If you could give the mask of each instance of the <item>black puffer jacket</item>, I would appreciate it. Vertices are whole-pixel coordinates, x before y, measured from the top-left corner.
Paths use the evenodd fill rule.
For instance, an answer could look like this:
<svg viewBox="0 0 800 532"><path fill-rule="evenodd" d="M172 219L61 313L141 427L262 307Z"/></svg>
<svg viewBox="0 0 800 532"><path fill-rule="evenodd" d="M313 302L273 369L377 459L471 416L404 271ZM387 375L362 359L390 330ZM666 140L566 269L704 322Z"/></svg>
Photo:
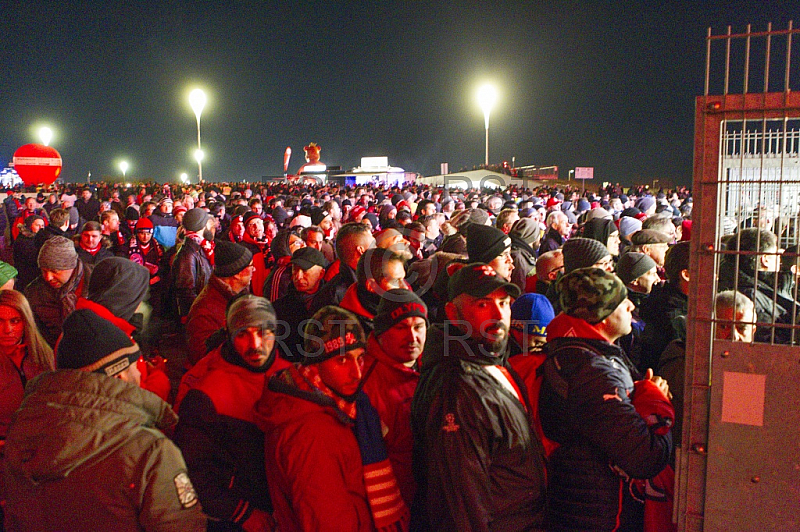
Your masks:
<svg viewBox="0 0 800 532"><path fill-rule="evenodd" d="M638 504L629 497L626 481L611 468L616 466L632 478L648 479L657 475L670 462L671 434L660 436L650 431L645 421L636 411L629 396L635 385L620 348L599 339L560 337L550 340L550 330L548 326L547 359L543 365L544 378L539 399L539 412L545 436L561 444L550 457L548 468L548 494L547 529L553 531L613 530L620 519L620 530L636 529L636 511L631 511L631 504ZM587 337L574 322L563 328Z"/></svg>
<svg viewBox="0 0 800 532"><path fill-rule="evenodd" d="M507 368L526 403L525 384L508 365L504 355L487 353L448 323L449 330L438 324L430 327L422 359L421 376L413 398L411 415L414 440L413 470L418 487L412 514L419 522L411 523L415 529L445 531L532 530L541 527L545 500L543 453L542 446L531 427L530 407L519 400L486 370L486 366L500 365Z"/></svg>
<svg viewBox="0 0 800 532"><path fill-rule="evenodd" d="M213 268L202 249L194 240L187 238L184 242L180 250L176 255L172 266L173 283L179 316L188 316L192 303L206 285L213 272Z"/></svg>
<svg viewBox="0 0 800 532"><path fill-rule="evenodd" d="M670 342L678 338L678 333L673 326L674 320L681 316L686 316L688 309L688 297L679 290L673 283L668 282L661 286L655 285L649 297L643 300L639 309L639 316L645 323L641 336L641 348L637 363L639 370L643 372L648 368L656 369L660 357L664 350Z"/></svg>

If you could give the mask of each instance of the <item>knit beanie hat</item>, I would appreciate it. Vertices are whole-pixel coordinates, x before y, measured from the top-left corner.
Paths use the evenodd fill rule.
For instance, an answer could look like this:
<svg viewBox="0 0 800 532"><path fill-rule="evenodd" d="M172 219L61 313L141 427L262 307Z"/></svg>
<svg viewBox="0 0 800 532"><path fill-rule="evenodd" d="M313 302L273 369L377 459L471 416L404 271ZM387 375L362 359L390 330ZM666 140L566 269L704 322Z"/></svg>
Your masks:
<svg viewBox="0 0 800 532"><path fill-rule="evenodd" d="M583 198L582 198L577 202L576 209L575 209L578 213L582 213L587 211L591 209L591 205L587 199Z"/></svg>
<svg viewBox="0 0 800 532"><path fill-rule="evenodd" d="M265 298L256 296L251 294L247 294L234 300L230 305L227 311L226 318L226 323L227 329L231 335L235 335L237 331L251 327L256 327L272 331L276 331L277 320L275 311L271 303Z"/></svg>
<svg viewBox="0 0 800 532"><path fill-rule="evenodd" d="M511 246L511 239L499 229L491 226L481 225L470 225L467 231L467 251L470 262L475 262L488 263L500 255Z"/></svg>
<svg viewBox="0 0 800 532"><path fill-rule="evenodd" d="M479 225L485 225L489 217L488 213L484 209L476 208L470 213L469 218L469 222Z"/></svg>
<svg viewBox="0 0 800 532"><path fill-rule="evenodd" d="M99 316L89 309L81 309L73 312L64 320L63 333L56 346L57 369L75 369L102 374L111 377L123 371L136 362L140 355L139 346L134 342L120 329L111 322Z"/></svg>
<svg viewBox="0 0 800 532"><path fill-rule="evenodd" d="M307 322L304 333L305 340L304 345L305 356L302 364L307 365L322 362L336 356L341 356L350 351L366 347L364 331L357 317L350 312L342 308L328 305L318 310L311 319Z"/></svg>
<svg viewBox="0 0 800 532"><path fill-rule="evenodd" d="M182 223L184 227L187 231L194 232L202 231L205 227L209 218L209 214L204 210L200 208L194 208L187 211L184 216Z"/></svg>
<svg viewBox="0 0 800 532"><path fill-rule="evenodd" d="M627 289L622 281L614 274L598 268L579 268L564 275L557 283L557 288L560 295L560 302L563 312L568 315L585 321L593 325L602 321L616 310L619 305L627 298Z"/></svg>
<svg viewBox="0 0 800 532"><path fill-rule="evenodd" d="M184 205L180 204L176 206L175 206L172 212L173 216L177 216L182 213L186 213L188 210Z"/></svg>
<svg viewBox="0 0 800 532"><path fill-rule="evenodd" d="M530 335L546 337L546 327L555 316L554 310L551 303L544 295L535 293L525 293L513 302L511 309L511 328Z"/></svg>
<svg viewBox="0 0 800 532"><path fill-rule="evenodd" d="M45 241L40 250L38 256L38 264L40 268L51 270L68 270L73 269L77 266L78 256L72 241L62 236L53 236Z"/></svg>
<svg viewBox="0 0 800 532"><path fill-rule="evenodd" d="M627 285L634 281L657 266L654 260L646 254L635 252L627 252L620 257L616 267L616 272L619 278Z"/></svg>
<svg viewBox="0 0 800 532"><path fill-rule="evenodd" d="M137 222L135 226L136 231L143 230L147 230L154 231L154 226L151 220L147 218L140 218Z"/></svg>
<svg viewBox="0 0 800 532"><path fill-rule="evenodd" d="M131 205L126 208L125 215L126 220L129 221L140 220L140 214L136 207Z"/></svg>
<svg viewBox="0 0 800 532"><path fill-rule="evenodd" d="M231 277L239 273L251 263L253 256L251 251L246 247L237 243L221 240L216 243L214 250L215 259L214 270L214 274L218 277Z"/></svg>
<svg viewBox="0 0 800 532"><path fill-rule="evenodd" d="M18 274L18 270L13 266L5 262L0 261L0 287L6 283L10 280L16 278Z"/></svg>
<svg viewBox="0 0 800 532"><path fill-rule="evenodd" d="M632 217L624 216L619 219L619 231L621 237L625 238L638 231L642 229L642 221Z"/></svg>
<svg viewBox="0 0 800 532"><path fill-rule="evenodd" d="M577 269L590 267L605 257L610 254L605 245L597 240L579 237L575 237L566 241L562 248L564 258L565 274Z"/></svg>
<svg viewBox="0 0 800 532"><path fill-rule="evenodd" d="M69 215L69 222L70 226L76 225L79 223L80 219L80 215L77 209L73 206L68 209Z"/></svg>
<svg viewBox="0 0 800 532"><path fill-rule="evenodd" d="M643 196L636 201L635 207L641 211L641 212L645 212L656 204L656 200L651 196Z"/></svg>
<svg viewBox="0 0 800 532"><path fill-rule="evenodd" d="M330 213L326 210L318 207L313 209L311 218L312 222L312 225L318 225L326 218L330 216Z"/></svg>
<svg viewBox="0 0 800 532"><path fill-rule="evenodd" d="M522 240L530 246L534 245L539 239L541 231L538 222L529 218L520 218L513 226L508 236L513 236Z"/></svg>
<svg viewBox="0 0 800 532"><path fill-rule="evenodd" d="M422 317L428 325L427 306L413 291L402 289L393 289L383 293L377 308L377 312L374 321L374 335L378 337L398 323L409 317Z"/></svg>

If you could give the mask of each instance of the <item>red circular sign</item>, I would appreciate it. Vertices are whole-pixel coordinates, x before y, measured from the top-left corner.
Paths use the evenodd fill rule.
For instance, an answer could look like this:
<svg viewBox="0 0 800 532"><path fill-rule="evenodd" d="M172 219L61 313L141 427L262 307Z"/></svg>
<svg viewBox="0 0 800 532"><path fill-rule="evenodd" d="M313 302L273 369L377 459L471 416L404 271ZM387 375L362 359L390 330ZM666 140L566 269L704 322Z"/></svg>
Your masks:
<svg viewBox="0 0 800 532"><path fill-rule="evenodd" d="M16 150L13 157L14 167L20 177L26 185L47 184L51 184L60 175L62 167L62 160L58 151L51 147L37 144L28 144L22 146Z"/></svg>

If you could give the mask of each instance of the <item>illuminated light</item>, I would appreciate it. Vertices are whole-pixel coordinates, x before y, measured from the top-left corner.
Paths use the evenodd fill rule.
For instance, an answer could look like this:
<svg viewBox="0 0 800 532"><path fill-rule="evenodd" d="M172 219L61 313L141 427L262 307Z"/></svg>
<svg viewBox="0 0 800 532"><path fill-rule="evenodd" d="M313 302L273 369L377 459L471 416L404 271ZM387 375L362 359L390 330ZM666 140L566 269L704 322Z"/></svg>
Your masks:
<svg viewBox="0 0 800 532"><path fill-rule="evenodd" d="M496 103L498 95L496 90L493 85L487 84L481 87L478 92L478 101L485 117L485 128L489 129L489 116L492 109Z"/></svg>
<svg viewBox="0 0 800 532"><path fill-rule="evenodd" d="M194 89L189 96L189 103L197 118L198 121L205 106L207 99L205 93L200 89Z"/></svg>
<svg viewBox="0 0 800 532"><path fill-rule="evenodd" d="M305 165L303 169L303 173L325 172L327 168L326 164L320 163L316 164L310 165Z"/></svg>
<svg viewBox="0 0 800 532"><path fill-rule="evenodd" d="M185 184L186 183L188 182L188 176L186 172L180 174L180 178L181 182Z"/></svg>
<svg viewBox="0 0 800 532"><path fill-rule="evenodd" d="M203 150L199 149L196 149L194 153L194 157L198 164L202 162L204 158L204 154Z"/></svg>
<svg viewBox="0 0 800 532"><path fill-rule="evenodd" d="M43 127L39 129L39 136L44 146L49 146L50 142L52 139L53 134L52 130L48 127Z"/></svg>
<svg viewBox="0 0 800 532"><path fill-rule="evenodd" d="M119 163L119 167L122 172L124 178L129 167L128 163L125 161L123 161Z"/></svg>

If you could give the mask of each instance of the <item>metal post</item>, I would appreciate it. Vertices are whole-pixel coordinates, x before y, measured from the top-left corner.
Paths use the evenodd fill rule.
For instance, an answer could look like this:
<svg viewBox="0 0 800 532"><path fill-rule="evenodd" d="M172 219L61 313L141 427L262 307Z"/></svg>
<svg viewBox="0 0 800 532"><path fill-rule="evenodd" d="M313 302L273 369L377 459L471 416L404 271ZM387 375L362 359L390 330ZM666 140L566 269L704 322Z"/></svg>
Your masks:
<svg viewBox="0 0 800 532"><path fill-rule="evenodd" d="M486 121L485 136L485 167L488 168L489 162L489 135L488 120L488 116Z"/></svg>
<svg viewBox="0 0 800 532"><path fill-rule="evenodd" d="M200 118L199 114L196 115L197 121L197 135L198 151L202 150L201 149L200 122ZM203 183L202 172L202 166L200 158L198 158L198 183Z"/></svg>

